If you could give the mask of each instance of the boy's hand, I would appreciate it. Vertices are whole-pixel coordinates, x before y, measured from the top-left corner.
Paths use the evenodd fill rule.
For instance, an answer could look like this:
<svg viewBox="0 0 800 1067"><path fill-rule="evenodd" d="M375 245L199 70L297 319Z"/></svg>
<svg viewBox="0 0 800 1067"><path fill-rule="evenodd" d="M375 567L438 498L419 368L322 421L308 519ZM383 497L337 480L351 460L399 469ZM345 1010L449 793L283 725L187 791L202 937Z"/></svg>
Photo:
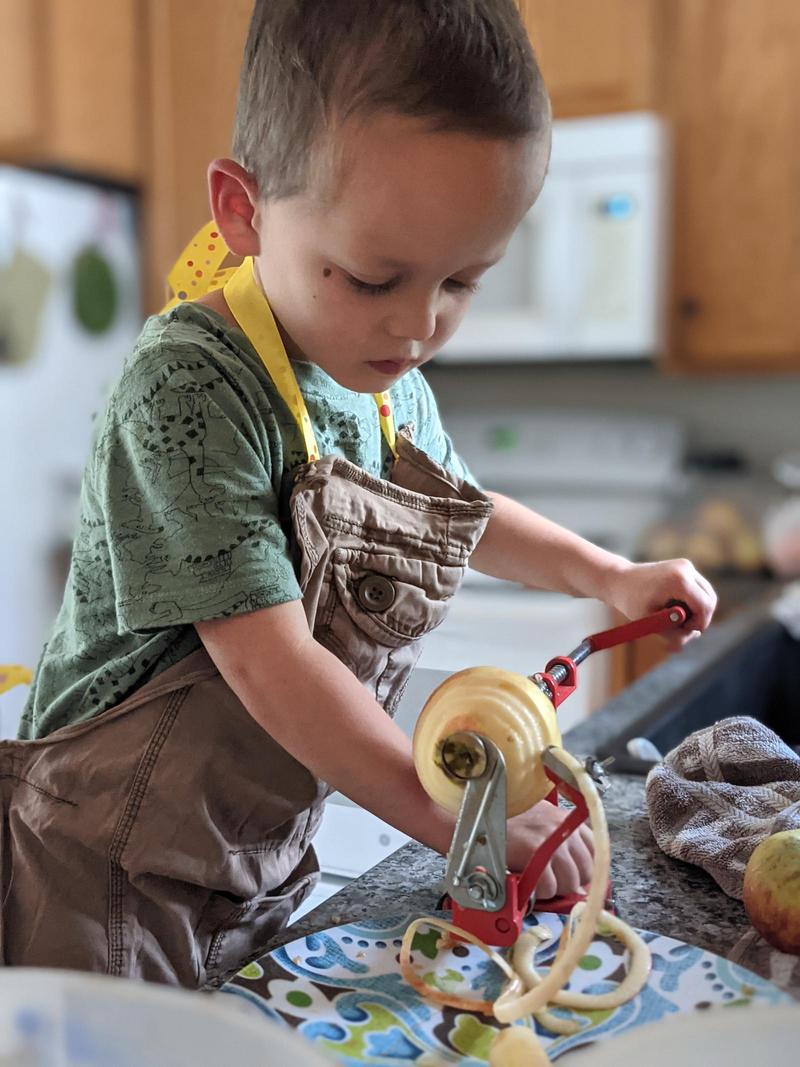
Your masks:
<svg viewBox="0 0 800 1067"><path fill-rule="evenodd" d="M712 587L687 559L674 559L660 562L636 564L628 562L624 567L615 570L603 599L631 620L654 613L665 607L671 601L681 601L693 614L683 629L662 635L672 649L677 649L706 629L710 622L718 599Z"/></svg>
<svg viewBox="0 0 800 1067"><path fill-rule="evenodd" d="M545 901L551 897L579 893L591 880L593 865L593 834L586 824L582 824L557 850L542 874L536 887L536 897ZM510 819L508 823L507 858L510 871L521 872L527 865L536 850L564 820L569 813L568 809L558 807L547 801L542 801L527 811Z"/></svg>

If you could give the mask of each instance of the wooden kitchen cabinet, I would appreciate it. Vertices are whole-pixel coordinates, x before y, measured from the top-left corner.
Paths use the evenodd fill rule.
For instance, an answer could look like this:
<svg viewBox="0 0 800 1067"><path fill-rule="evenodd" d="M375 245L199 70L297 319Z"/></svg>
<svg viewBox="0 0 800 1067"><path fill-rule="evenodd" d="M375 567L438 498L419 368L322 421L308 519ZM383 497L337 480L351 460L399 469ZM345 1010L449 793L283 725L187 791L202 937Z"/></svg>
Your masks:
<svg viewBox="0 0 800 1067"><path fill-rule="evenodd" d="M556 118L658 107L660 99L662 53L660 49L661 25L667 11L665 0L520 0L520 7L548 87Z"/></svg>
<svg viewBox="0 0 800 1067"><path fill-rule="evenodd" d="M666 103L674 134L674 304L672 349L676 366L694 371L800 369L800 219L800 2L787 0L669 0L671 70Z"/></svg>
<svg viewBox="0 0 800 1067"><path fill-rule="evenodd" d="M0 157L7 160L92 174L132 184L142 176L142 152L143 100L147 99L146 68L142 50L141 5L135 0L0 0L2 55L0 66Z"/></svg>
<svg viewBox="0 0 800 1067"><path fill-rule="evenodd" d="M166 291L164 279L184 245L211 216L206 183L207 165L213 158L230 154L239 73L253 0L191 0L147 0L146 36L151 75L152 111L148 137L145 194L148 207L146 226L147 281L145 294L149 312L162 305Z"/></svg>
<svg viewBox="0 0 800 1067"><path fill-rule="evenodd" d="M609 678L609 698L626 688L646 673L666 660L671 653L663 639L655 634L632 642L615 647L611 651ZM610 625L621 625L627 621L623 616L615 614L614 620Z"/></svg>
<svg viewBox="0 0 800 1067"><path fill-rule="evenodd" d="M146 49L149 59L153 106L149 126L145 193L148 206L146 300L150 311L162 303L165 293L162 281L186 241L210 217L204 172L210 159L229 152L239 68L253 0L230 0L222 6L217 0L146 0ZM521 0L520 4L545 73L557 116L657 107L660 89L659 32L665 9L663 0Z"/></svg>
<svg viewBox="0 0 800 1067"><path fill-rule="evenodd" d="M0 152L3 156L23 150L33 144L42 131L42 101L40 80L36 76L37 53L39 46L38 28L41 24L38 0L0 0L0 124Z"/></svg>

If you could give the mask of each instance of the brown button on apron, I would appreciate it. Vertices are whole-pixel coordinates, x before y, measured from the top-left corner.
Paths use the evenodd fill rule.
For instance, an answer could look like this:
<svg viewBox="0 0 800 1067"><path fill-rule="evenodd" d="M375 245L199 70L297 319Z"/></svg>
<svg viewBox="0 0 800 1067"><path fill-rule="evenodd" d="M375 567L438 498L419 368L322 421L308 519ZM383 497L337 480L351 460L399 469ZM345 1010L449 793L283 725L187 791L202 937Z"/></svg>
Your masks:
<svg viewBox="0 0 800 1067"><path fill-rule="evenodd" d="M202 648L155 678L114 709L35 741L0 741L0 964L67 967L201 988L218 986L258 954L312 889L319 872L311 843L329 790L256 724ZM327 456L300 469L291 500L293 535L305 611L314 637L344 662L391 715L394 711L425 634L441 622L491 513L491 502L400 437L390 481L375 478L342 458Z"/></svg>

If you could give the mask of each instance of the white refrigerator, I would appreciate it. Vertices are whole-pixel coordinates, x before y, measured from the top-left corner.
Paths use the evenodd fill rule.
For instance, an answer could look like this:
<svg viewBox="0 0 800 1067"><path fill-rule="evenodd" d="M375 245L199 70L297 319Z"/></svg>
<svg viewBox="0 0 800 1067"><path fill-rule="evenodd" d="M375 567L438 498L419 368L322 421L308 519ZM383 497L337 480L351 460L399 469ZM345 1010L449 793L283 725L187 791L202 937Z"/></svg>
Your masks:
<svg viewBox="0 0 800 1067"><path fill-rule="evenodd" d="M64 177L0 165L0 663L16 663L34 667L60 602L78 510L80 481L91 442L93 423L141 327L136 201L132 192ZM26 691L21 687L0 695L0 736L14 736Z"/></svg>

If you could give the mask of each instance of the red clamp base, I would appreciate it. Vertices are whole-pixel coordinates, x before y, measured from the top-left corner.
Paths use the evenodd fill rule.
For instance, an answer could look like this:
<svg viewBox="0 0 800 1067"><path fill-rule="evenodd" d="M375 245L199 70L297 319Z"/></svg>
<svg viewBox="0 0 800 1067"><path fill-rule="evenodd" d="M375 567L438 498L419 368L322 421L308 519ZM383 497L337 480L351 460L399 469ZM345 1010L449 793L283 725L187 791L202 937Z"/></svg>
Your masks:
<svg viewBox="0 0 800 1067"><path fill-rule="evenodd" d="M507 873L505 882L506 898L502 909L492 912L476 908L464 908L452 901L452 922L492 946L509 946L514 944L519 936L529 903L537 883L554 852L588 817L586 802L581 794L547 769L547 774L555 787L549 797L556 804L559 789L574 804L574 808L555 831L543 842L521 874ZM544 904L541 910L556 911L568 911L581 897L555 898Z"/></svg>
<svg viewBox="0 0 800 1067"><path fill-rule="evenodd" d="M526 898L520 905L519 890L520 875L509 873L506 877L506 901L501 911L493 912L461 907L453 901L449 902L452 909L452 922L457 926L468 931L489 945L498 946L512 946L518 939L527 910L528 901Z"/></svg>

